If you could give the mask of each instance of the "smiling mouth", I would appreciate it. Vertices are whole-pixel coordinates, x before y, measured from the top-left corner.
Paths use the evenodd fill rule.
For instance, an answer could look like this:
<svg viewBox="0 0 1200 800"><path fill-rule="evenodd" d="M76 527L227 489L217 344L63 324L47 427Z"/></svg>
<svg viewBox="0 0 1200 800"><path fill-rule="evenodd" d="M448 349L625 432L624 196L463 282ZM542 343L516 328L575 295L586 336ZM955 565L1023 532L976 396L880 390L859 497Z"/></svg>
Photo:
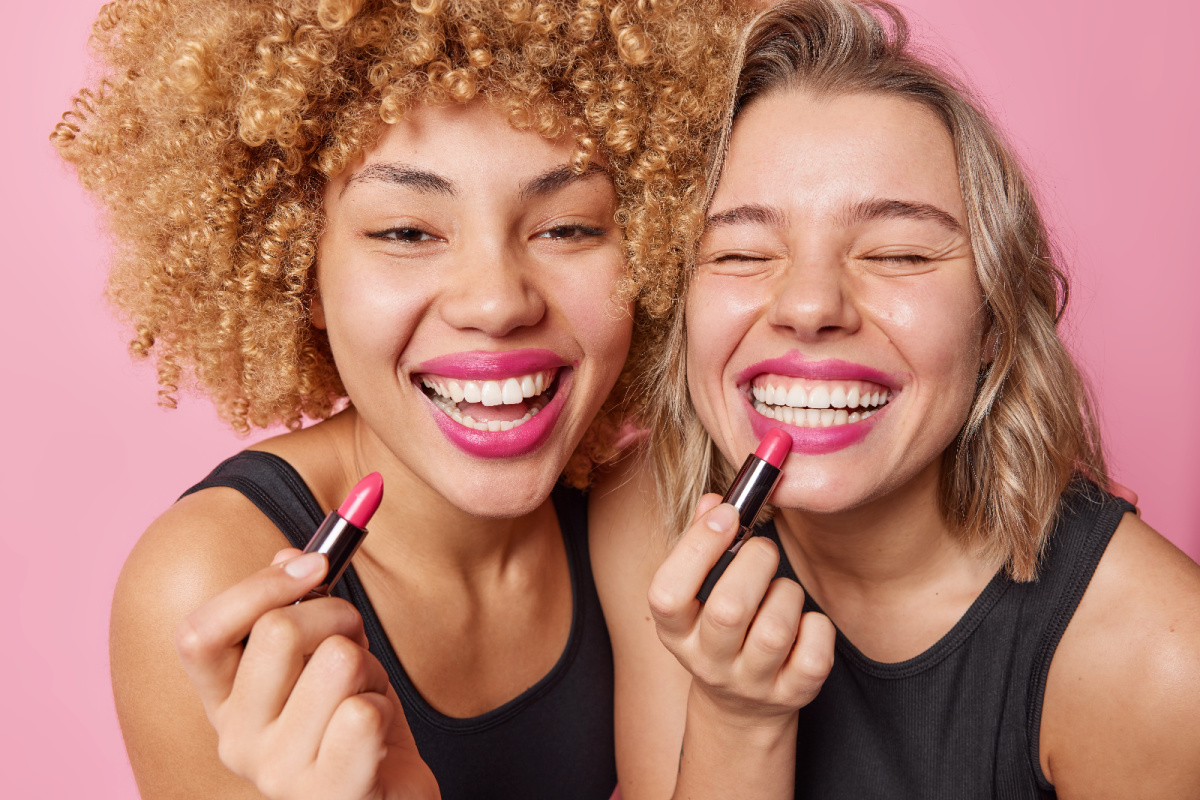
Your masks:
<svg viewBox="0 0 1200 800"><path fill-rule="evenodd" d="M756 377L745 390L753 399L752 405L756 413L768 418L798 427L818 428L853 424L868 419L889 402L893 395L887 386L868 381L816 381L777 375L763 374Z"/></svg>
<svg viewBox="0 0 1200 800"><path fill-rule="evenodd" d="M428 373L418 376L423 391L435 406L460 425L480 431L509 431L526 423L539 413L553 398L559 386L558 375L560 370L556 368L494 380L475 380L453 379Z"/></svg>

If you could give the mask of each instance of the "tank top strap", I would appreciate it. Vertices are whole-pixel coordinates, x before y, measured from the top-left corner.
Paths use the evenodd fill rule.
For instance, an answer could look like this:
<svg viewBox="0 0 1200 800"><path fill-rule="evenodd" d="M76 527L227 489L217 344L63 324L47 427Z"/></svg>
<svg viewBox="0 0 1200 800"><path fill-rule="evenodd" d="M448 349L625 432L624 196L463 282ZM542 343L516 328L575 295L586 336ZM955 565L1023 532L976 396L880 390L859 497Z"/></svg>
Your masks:
<svg viewBox="0 0 1200 800"><path fill-rule="evenodd" d="M223 487L235 489L252 502L280 531L293 548L303 549L326 515L310 488L291 464L281 457L267 452L246 450L234 455L217 466L207 477L184 492L181 498L206 488ZM365 600L366 594L351 563L332 593L357 605Z"/></svg>
<svg viewBox="0 0 1200 800"><path fill-rule="evenodd" d="M247 450L236 454L219 464L207 477L184 492L181 498L206 488L225 487L237 490L253 503L283 534L292 546L302 550L325 516L317 500L299 473L285 460L271 453Z"/></svg>

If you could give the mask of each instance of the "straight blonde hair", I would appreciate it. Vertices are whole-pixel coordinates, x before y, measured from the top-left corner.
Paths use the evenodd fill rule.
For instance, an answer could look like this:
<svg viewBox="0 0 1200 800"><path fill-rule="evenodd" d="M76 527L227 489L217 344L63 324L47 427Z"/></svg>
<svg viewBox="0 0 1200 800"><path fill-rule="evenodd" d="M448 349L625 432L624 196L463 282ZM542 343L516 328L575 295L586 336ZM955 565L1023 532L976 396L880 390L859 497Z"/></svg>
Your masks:
<svg viewBox="0 0 1200 800"><path fill-rule="evenodd" d="M984 296L994 350L992 363L979 374L975 399L955 444L943 455L939 505L947 521L988 558L1004 564L1010 577L1021 582L1035 579L1039 560L1060 509L1060 498L1077 476L1106 486L1107 472L1089 388L1057 333L1070 291L1026 174L1004 138L962 83L913 51L904 14L886 2L850 2L846 0L789 0L762 12L747 27L735 65L736 85L723 133L711 150L707 191L709 200L719 177L733 124L741 110L762 97L794 89L822 96L867 93L905 98L931 109L945 125L953 141L977 275ZM684 302L679 301L669 322L661 355L652 378L648 421L661 502L672 530L682 531L703 492L720 491L731 479L735 468L722 456L696 416L686 390ZM680 282L684 297L692 275L688 269Z"/></svg>

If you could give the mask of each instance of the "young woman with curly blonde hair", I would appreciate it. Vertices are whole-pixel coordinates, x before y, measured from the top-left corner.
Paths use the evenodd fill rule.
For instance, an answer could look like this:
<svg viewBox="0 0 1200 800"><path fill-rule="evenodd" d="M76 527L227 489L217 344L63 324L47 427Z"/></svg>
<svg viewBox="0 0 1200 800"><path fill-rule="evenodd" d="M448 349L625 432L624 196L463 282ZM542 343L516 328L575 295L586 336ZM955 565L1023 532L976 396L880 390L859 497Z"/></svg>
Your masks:
<svg viewBox="0 0 1200 800"><path fill-rule="evenodd" d="M297 0L293 2L133 0L106 5L94 29L105 79L81 95L52 138L105 209L117 245L109 294L136 330L132 351L155 359L164 404L194 385L238 431L281 423L293 430L229 459L153 523L128 559L114 598L111 633L113 693L142 797L609 797L614 787L611 650L591 575L585 499L558 479L582 484L638 401L627 394L631 337L641 354L651 319L669 308L676 268L699 219L689 194L703 184L702 136L714 126L725 85L722 55L733 29L714 2L563 0ZM380 472L387 491L338 596L292 605L325 575L325 559L295 550L364 473Z"/></svg>
<svg viewBox="0 0 1200 800"><path fill-rule="evenodd" d="M617 668L618 706L651 721L635 739L618 739L639 758L639 782L664 797L851 798L1193 798L1200 787L1200 568L1135 516L1131 505L1105 492L1106 468L1088 392L1058 332L1068 284L1025 173L996 128L961 84L914 52L902 13L884 2L789 0L761 13L746 35L726 137L717 143L706 227L671 326L649 419L659 485L634 464L592 497L593 517L620 536L601 536L604 550L642 554L625 562L643 581L606 602ZM769 431L781 429L793 440L772 499L775 515L741 546L704 604L696 594L738 530L738 512L715 495ZM644 531L686 529L660 567ZM683 744L678 770L667 763ZM662 655L659 638L680 662Z"/></svg>

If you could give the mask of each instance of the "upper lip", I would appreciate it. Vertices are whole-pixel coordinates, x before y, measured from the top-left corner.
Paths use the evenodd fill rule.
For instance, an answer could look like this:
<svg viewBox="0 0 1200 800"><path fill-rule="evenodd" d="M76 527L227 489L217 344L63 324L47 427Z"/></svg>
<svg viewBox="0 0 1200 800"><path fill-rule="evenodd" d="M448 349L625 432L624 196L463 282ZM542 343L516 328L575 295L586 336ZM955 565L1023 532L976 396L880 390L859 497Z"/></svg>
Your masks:
<svg viewBox="0 0 1200 800"><path fill-rule="evenodd" d="M808 360L795 350L783 356L767 359L756 363L742 370L737 377L738 386L747 384L757 376L766 373L812 380L834 381L839 380L860 380L874 382L896 390L902 382L901 376L889 374L868 366L838 359Z"/></svg>
<svg viewBox="0 0 1200 800"><path fill-rule="evenodd" d="M466 351L435 357L417 365L410 371L414 374L427 374L467 380L493 380L567 366L567 361L551 350L527 348L507 351Z"/></svg>

